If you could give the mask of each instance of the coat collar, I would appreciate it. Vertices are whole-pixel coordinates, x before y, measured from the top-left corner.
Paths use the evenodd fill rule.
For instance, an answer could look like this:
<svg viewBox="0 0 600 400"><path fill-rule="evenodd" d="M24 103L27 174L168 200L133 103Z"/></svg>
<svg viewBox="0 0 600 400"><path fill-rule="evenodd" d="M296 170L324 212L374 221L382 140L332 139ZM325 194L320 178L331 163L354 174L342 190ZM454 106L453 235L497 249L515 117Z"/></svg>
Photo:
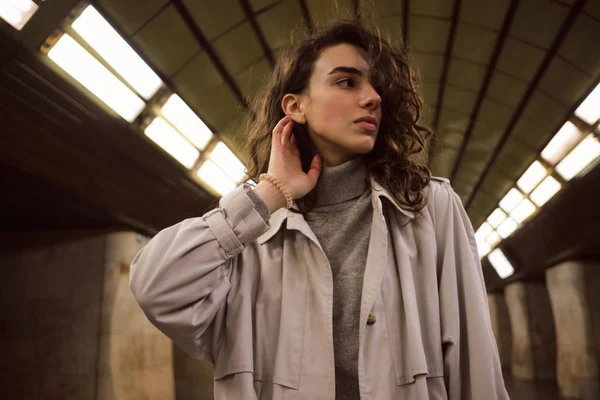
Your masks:
<svg viewBox="0 0 600 400"><path fill-rule="evenodd" d="M260 236L257 240L259 244L263 244L276 234L280 229L285 221L288 219L287 228L291 230L293 229L298 230L310 238L317 242L316 237L304 219L303 215L289 211L288 209L282 208L272 214L269 221L270 227L265 233ZM406 210L400 206L389 192L384 188L370 176L371 194L373 208L382 213L380 197L387 198L397 211L412 220L416 216L413 212Z"/></svg>

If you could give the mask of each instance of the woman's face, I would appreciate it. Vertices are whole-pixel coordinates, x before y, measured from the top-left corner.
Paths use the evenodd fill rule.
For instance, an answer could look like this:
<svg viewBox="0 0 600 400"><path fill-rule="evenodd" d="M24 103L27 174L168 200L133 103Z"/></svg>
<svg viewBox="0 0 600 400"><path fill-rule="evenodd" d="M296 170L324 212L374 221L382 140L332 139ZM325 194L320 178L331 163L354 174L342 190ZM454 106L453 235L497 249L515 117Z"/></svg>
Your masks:
<svg viewBox="0 0 600 400"><path fill-rule="evenodd" d="M358 47L348 44L340 44L325 49L316 60L306 93L300 96L299 101L300 109L308 126L309 135L323 156L325 166L335 166L347 161L357 154L368 154L374 147L382 117L381 98L369 82L370 72L365 52Z"/></svg>

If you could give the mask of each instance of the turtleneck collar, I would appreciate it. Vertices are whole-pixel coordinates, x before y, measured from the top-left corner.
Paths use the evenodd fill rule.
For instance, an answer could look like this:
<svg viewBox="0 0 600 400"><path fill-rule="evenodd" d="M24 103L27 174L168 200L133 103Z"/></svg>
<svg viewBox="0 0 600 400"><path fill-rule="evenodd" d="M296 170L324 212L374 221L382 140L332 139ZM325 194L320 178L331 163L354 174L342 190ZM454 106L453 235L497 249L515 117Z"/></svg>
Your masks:
<svg viewBox="0 0 600 400"><path fill-rule="evenodd" d="M361 195L369 188L368 174L363 154L359 154L346 162L337 166L329 167L324 166L316 186L316 191L317 195L316 206L330 205L340 203L352 199Z"/></svg>

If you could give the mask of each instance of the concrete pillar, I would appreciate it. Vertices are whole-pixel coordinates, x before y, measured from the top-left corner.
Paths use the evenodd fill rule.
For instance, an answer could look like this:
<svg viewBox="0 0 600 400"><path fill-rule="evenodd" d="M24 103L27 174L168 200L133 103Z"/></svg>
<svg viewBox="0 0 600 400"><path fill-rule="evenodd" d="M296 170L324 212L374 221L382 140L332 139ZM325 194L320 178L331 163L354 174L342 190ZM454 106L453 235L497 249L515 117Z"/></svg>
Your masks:
<svg viewBox="0 0 600 400"><path fill-rule="evenodd" d="M508 312L505 297L503 293L488 293L488 301L492 326L498 349L501 365L503 370L510 370L511 362L511 348L512 344L510 318Z"/></svg>
<svg viewBox="0 0 600 400"><path fill-rule="evenodd" d="M600 265L591 266L582 262L568 261L559 264L546 271L548 287L556 328L557 350L557 380L562 395L566 397L582 398L600 398L600 393L597 392L598 382L598 355L597 343L594 337L594 318L598 320L598 309L593 312L590 305L585 274L586 268L598 268ZM596 287L591 291L599 291L600 287ZM590 392L596 390L595 397Z"/></svg>
<svg viewBox="0 0 600 400"><path fill-rule="evenodd" d="M105 270L102 309L103 314L101 328L98 386L98 400L135 400L139 399L154 400L173 400L175 396L173 372L172 342L149 322L136 302L129 288L129 265L134 256L146 243L147 239L132 232L118 232L107 235L105 262Z"/></svg>
<svg viewBox="0 0 600 400"><path fill-rule="evenodd" d="M553 317L546 288L544 282L515 282L506 286L505 293L511 323L512 335L511 373L515 377L523 379L553 379L556 374L556 344Z"/></svg>

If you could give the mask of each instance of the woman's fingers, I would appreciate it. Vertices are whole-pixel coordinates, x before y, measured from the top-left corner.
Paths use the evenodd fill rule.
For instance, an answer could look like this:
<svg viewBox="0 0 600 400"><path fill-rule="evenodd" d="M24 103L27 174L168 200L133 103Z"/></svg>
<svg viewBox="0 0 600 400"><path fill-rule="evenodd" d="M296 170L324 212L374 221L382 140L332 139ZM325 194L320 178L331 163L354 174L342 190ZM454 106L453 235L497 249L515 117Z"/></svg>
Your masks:
<svg viewBox="0 0 600 400"><path fill-rule="evenodd" d="M311 163L310 169L307 174L313 184L316 185L316 183L320 174L322 167L321 160L319 156L315 155Z"/></svg>
<svg viewBox="0 0 600 400"><path fill-rule="evenodd" d="M285 126L289 123L291 119L289 116L286 116L280 120L275 127L272 132L273 132L273 143L280 142L282 141L282 135L284 131Z"/></svg>
<svg viewBox="0 0 600 400"><path fill-rule="evenodd" d="M281 138L281 144L284 146L288 143L291 133L293 126L293 122L290 117L283 129L283 130Z"/></svg>

